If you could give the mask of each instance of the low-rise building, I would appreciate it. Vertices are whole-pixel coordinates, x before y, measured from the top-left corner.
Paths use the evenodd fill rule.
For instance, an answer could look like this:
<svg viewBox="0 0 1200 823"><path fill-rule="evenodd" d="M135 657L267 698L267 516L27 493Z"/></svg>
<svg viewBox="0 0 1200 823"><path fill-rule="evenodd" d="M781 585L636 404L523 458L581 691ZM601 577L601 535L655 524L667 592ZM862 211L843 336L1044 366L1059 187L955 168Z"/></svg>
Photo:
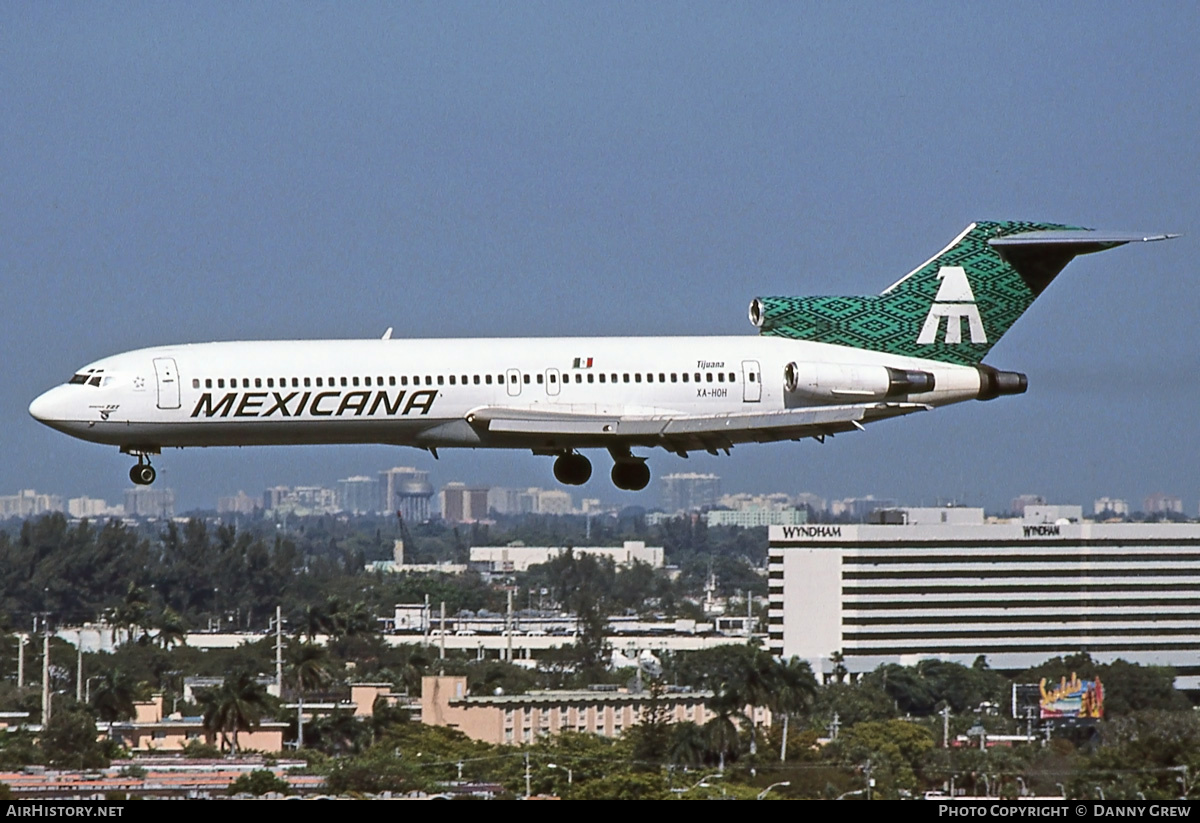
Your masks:
<svg viewBox="0 0 1200 823"><path fill-rule="evenodd" d="M73 518L88 518L121 517L125 514L123 506L110 506L106 500L85 497L72 498L67 501L67 512Z"/></svg>
<svg viewBox="0 0 1200 823"><path fill-rule="evenodd" d="M422 723L458 729L471 738L494 744L523 744L566 731L571 731L617 737L638 723L650 699L649 691L636 693L621 689L555 690L513 695L469 695L466 676L431 676L422 678L421 717ZM670 722L693 722L701 726L715 716L705 703L713 697L712 691L668 691L657 698ZM751 715L757 725L770 726L771 714L766 708L754 708Z"/></svg>
<svg viewBox="0 0 1200 823"><path fill-rule="evenodd" d="M468 569L467 564L458 564L449 562L429 563L412 563L406 562L405 553L405 545L403 539L394 539L393 556L392 561L373 561L366 565L370 571L386 573L443 574L457 575L466 573Z"/></svg>
<svg viewBox="0 0 1200 823"><path fill-rule="evenodd" d="M621 547L531 547L527 546L475 547L470 548L470 564L481 572L493 574L519 573L527 571L532 566L546 563L570 551L577 555L586 555L611 559L617 566L627 568L638 562L645 563L654 568L662 568L664 563L664 547L647 547L643 541L625 541Z"/></svg>
<svg viewBox="0 0 1200 823"><path fill-rule="evenodd" d="M869 518L869 523L892 525L979 525L985 522L984 509L975 507L945 506L941 507L906 507L876 510Z"/></svg>
<svg viewBox="0 0 1200 823"><path fill-rule="evenodd" d="M799 525L807 522L807 509L784 509L753 508L736 510L710 510L705 513L707 527L730 526L750 528L774 525Z"/></svg>
<svg viewBox="0 0 1200 823"><path fill-rule="evenodd" d="M112 724L111 733L123 746L133 752L181 752L190 742L197 741L221 747L221 734L204 729L203 717L185 717L180 714L164 715L164 699L162 694L155 694L151 700L134 703L136 714L134 720ZM289 723L264 720L254 729L237 733L239 749L265 752L283 752L283 738Z"/></svg>

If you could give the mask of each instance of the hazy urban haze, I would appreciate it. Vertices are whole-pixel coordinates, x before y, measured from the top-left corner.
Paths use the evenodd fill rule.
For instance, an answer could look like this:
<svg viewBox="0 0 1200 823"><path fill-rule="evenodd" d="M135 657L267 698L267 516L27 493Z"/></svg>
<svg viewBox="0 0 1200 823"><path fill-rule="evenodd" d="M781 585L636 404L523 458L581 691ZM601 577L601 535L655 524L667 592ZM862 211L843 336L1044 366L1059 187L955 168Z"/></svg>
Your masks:
<svg viewBox="0 0 1200 823"><path fill-rule="evenodd" d="M29 401L96 357L145 346L230 339L403 336L408 337L754 333L745 306L757 294L877 294L978 219L1018 219L1183 234L1181 239L1076 259L993 351L989 363L1029 374L1029 394L916 415L828 441L738 447L730 457L650 455L655 478L681 471L719 473L724 491L813 491L830 498L875 494L915 504L949 498L997 509L1024 491L1085 505L1104 495L1139 501L1156 490L1179 495L1194 514L1200 490L1193 468L1200 439L1191 413L1200 403L1195 244L1200 228L1198 6L1185 3L1007 4L1001 12L969 4L645 4L65 5L14 3L0 7L0 268L3 278L0 495L26 489L120 500L130 462L114 448L80 442L43 427L27 415ZM551 460L521 452L419 451L380 447L297 447L168 451L155 460L161 486L175 489L181 510L281 484L322 484L403 464L429 471L433 481L552 487ZM579 496L656 504L658 483L639 494L612 490L603 457Z"/></svg>

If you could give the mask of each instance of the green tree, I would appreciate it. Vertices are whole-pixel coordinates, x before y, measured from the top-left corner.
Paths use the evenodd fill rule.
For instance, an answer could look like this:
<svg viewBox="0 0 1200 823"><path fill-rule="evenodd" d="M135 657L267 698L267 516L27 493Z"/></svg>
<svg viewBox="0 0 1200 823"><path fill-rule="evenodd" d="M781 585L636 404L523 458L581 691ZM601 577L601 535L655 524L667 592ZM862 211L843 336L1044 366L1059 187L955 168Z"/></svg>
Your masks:
<svg viewBox="0 0 1200 823"><path fill-rule="evenodd" d="M896 717L895 702L877 686L867 683L835 683L827 684L817 691L810 714L810 722L823 731L831 729L835 716L842 728L866 721L878 721Z"/></svg>
<svg viewBox="0 0 1200 823"><path fill-rule="evenodd" d="M635 762L635 767L645 771L649 770L658 771L660 765L666 758L671 740L671 719L669 706L663 698L666 687L660 678L654 678L649 682L646 700L643 704L638 722L627 732L632 748L632 755Z"/></svg>
<svg viewBox="0 0 1200 823"><path fill-rule="evenodd" d="M78 704L70 704L56 708L42 733L41 746L49 763L54 766L66 769L85 769L106 768L109 764L104 748L98 741L96 719L87 708Z"/></svg>
<svg viewBox="0 0 1200 823"><path fill-rule="evenodd" d="M228 675L221 686L215 689L206 690L198 695L203 712L203 723L205 730L213 734L220 734L223 748L229 743L231 753L236 755L238 751L238 735L240 731L248 731L257 728L268 706L268 698L264 687L259 684L252 672L242 669Z"/></svg>
<svg viewBox="0 0 1200 823"><path fill-rule="evenodd" d="M361 793L402 792L423 789L431 784L422 777L418 764L397 756L395 750L385 745L372 747L359 755L338 759L329 773L326 782L330 791L336 794L355 792Z"/></svg>
<svg viewBox="0 0 1200 823"><path fill-rule="evenodd" d="M668 750L669 761L672 765L688 768L698 767L703 764L708 750L708 741L704 729L691 721L672 724Z"/></svg>
<svg viewBox="0 0 1200 823"><path fill-rule="evenodd" d="M818 690L817 683L809 662L793 657L785 663L779 664L774 677L774 686L768 703L777 719L781 718L782 731L780 737L780 761L786 761L789 730L791 717L810 706Z"/></svg>
<svg viewBox="0 0 1200 823"><path fill-rule="evenodd" d="M131 719L136 715L135 703L139 695L140 687L127 672L120 668L114 668L107 671L96 680L90 689L91 705L100 719L109 724Z"/></svg>
<svg viewBox="0 0 1200 823"><path fill-rule="evenodd" d="M924 757L934 746L933 736L929 730L914 723L902 720L861 722L845 730L836 742L831 744L832 750L843 764L863 768L869 763L872 775L878 779L878 797L898 798L898 788L913 792L918 790L919 766Z"/></svg>
<svg viewBox="0 0 1200 823"><path fill-rule="evenodd" d="M333 681L328 653L324 647L309 642L291 643L287 650L287 679L291 686L302 695L322 689Z"/></svg>
<svg viewBox="0 0 1200 823"><path fill-rule="evenodd" d="M157 618L153 627L157 630L154 637L154 641L160 648L169 649L184 642L187 630L187 623L180 614L169 606L164 608Z"/></svg>
<svg viewBox="0 0 1200 823"><path fill-rule="evenodd" d="M371 728L354 716L353 711L343 710L335 710L334 712L314 718L306 727L306 744L311 746L327 754L336 756L359 752L371 736Z"/></svg>
<svg viewBox="0 0 1200 823"><path fill-rule="evenodd" d="M892 699L899 713L904 714L926 715L932 712L937 699L929 685L915 668L893 664L884 664L863 678L864 684L877 686Z"/></svg>
<svg viewBox="0 0 1200 823"><path fill-rule="evenodd" d="M150 602L145 590L133 582L130 581L123 599L112 612L113 620L116 625L123 630L126 642L140 641L146 637L150 621Z"/></svg>
<svg viewBox="0 0 1200 823"><path fill-rule="evenodd" d="M186 758L199 759L214 759L220 757L221 753L217 747L207 743L198 738L190 741L183 747L183 754Z"/></svg>
<svg viewBox="0 0 1200 823"><path fill-rule="evenodd" d="M265 769L258 769L247 773L243 774L230 784L226 794L232 796L244 793L260 796L270 793L287 794L292 790L288 781Z"/></svg>
<svg viewBox="0 0 1200 823"><path fill-rule="evenodd" d="M673 797L659 773L634 773L632 774L619 774L590 781L571 791L571 799L584 800L665 800Z"/></svg>
<svg viewBox="0 0 1200 823"><path fill-rule="evenodd" d="M740 744L735 718L744 717L736 703L737 701L727 697L723 699L716 699L709 704L715 715L703 726L708 748L717 758L719 771L725 772L727 759L737 755Z"/></svg>

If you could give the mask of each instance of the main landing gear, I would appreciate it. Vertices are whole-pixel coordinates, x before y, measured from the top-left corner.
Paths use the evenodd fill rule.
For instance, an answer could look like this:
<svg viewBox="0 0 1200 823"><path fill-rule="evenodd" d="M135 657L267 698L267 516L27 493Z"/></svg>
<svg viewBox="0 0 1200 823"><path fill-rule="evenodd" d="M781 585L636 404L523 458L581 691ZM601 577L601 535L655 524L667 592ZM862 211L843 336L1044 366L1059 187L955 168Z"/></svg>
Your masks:
<svg viewBox="0 0 1200 823"><path fill-rule="evenodd" d="M122 452L137 456L138 463L130 469L129 475L130 479L135 485L144 486L149 486L156 480L156 470L150 465L149 456L149 452L127 449L122 449Z"/></svg>
<svg viewBox="0 0 1200 823"><path fill-rule="evenodd" d="M567 453L559 456L555 461L553 469L556 480L566 485L582 485L590 479L592 472L591 462L583 455L576 453Z"/></svg>
<svg viewBox="0 0 1200 823"><path fill-rule="evenodd" d="M615 463L611 472L611 478L614 485L619 489L633 491L639 491L645 488L649 483L651 475L649 467L645 464L644 459L633 458L629 460L619 460Z"/></svg>
<svg viewBox="0 0 1200 823"><path fill-rule="evenodd" d="M633 456L627 448L622 450L610 450L615 462L611 474L612 483L619 489L631 491L643 490L649 484L651 473L643 458ZM575 452L559 453L554 463L553 469L555 477L561 484L577 486L586 483L592 475L592 466L587 457Z"/></svg>
<svg viewBox="0 0 1200 823"><path fill-rule="evenodd" d="M613 484L619 489L630 491L639 491L643 489L649 484L651 473L645 462L646 458L633 456L628 447L616 448L610 446L609 451L614 461L611 477Z"/></svg>

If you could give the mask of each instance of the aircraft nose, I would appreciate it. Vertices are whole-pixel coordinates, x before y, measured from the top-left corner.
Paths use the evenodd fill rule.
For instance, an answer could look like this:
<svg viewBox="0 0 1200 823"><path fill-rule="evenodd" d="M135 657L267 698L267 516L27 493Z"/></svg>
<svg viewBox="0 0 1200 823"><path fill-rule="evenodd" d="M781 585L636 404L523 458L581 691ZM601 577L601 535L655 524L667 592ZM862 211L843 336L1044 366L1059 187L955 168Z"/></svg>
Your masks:
<svg viewBox="0 0 1200 823"><path fill-rule="evenodd" d="M49 423L56 419L59 405L57 401L60 386L42 394L33 400L29 407L29 412L32 417L42 423Z"/></svg>

